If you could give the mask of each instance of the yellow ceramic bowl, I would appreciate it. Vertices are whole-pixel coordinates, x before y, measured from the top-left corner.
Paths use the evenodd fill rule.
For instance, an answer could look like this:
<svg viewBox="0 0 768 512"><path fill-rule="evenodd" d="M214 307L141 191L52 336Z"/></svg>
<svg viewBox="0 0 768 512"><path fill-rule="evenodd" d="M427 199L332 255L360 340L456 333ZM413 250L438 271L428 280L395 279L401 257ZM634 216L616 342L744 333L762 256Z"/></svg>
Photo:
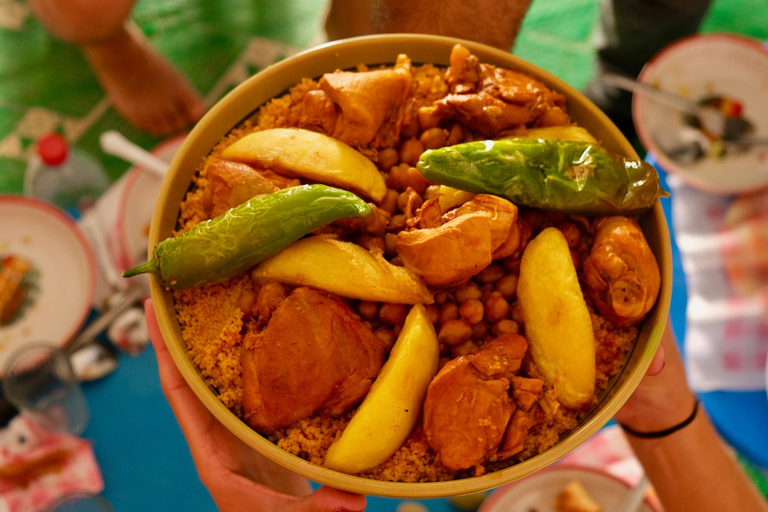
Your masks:
<svg viewBox="0 0 768 512"><path fill-rule="evenodd" d="M360 63L373 65L393 63L399 53L406 53L415 64L426 62L448 67L451 47L460 41L484 62L525 72L566 96L568 113L580 125L586 128L610 150L631 158L638 158L631 145L604 113L571 86L547 72L506 52L470 42L435 36L395 34L363 37L327 44L296 55L266 69L244 82L214 106L197 125L187 138L173 160L158 197L149 235L150 255L155 244L171 236L179 213L179 206L188 190L198 165L220 139L256 112L261 105L286 91L305 77L317 77L337 69L352 68ZM281 449L254 431L219 401L187 356L171 294L152 278L151 293L163 337L176 365L198 398L231 432L257 451L282 466L322 484L356 493L394 497L427 498L464 494L493 488L525 476L555 462L585 441L607 423L632 393L642 378L658 346L667 317L671 292L671 257L669 237L662 208L658 202L643 218L642 227L661 269L661 291L656 305L643 324L638 340L622 373L616 377L596 408L549 450L514 466L478 477L435 483L405 483L377 481L340 473L308 462Z"/></svg>

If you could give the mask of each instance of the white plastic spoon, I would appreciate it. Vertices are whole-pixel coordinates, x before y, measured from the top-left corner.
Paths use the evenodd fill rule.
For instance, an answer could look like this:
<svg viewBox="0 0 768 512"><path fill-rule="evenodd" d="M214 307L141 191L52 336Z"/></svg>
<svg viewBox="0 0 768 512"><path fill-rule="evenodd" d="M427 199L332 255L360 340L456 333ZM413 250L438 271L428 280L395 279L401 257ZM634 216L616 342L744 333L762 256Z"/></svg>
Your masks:
<svg viewBox="0 0 768 512"><path fill-rule="evenodd" d="M152 172L160 177L164 177L168 168L168 164L153 154L143 149L126 138L121 133L111 130L102 133L99 138L101 147L104 152L118 157L128 162Z"/></svg>

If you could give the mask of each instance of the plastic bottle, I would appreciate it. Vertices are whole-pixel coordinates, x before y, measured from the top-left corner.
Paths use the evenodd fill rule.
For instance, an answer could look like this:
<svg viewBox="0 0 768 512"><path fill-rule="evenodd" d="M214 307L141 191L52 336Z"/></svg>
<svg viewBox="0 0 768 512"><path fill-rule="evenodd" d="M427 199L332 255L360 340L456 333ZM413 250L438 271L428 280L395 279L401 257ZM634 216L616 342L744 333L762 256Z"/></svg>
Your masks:
<svg viewBox="0 0 768 512"><path fill-rule="evenodd" d="M92 203L106 190L110 183L103 168L97 160L82 152L70 149L65 139L60 135L55 133L43 137L37 142L35 154L29 159L24 182L24 194L51 202L65 209L80 208L87 204Z"/></svg>

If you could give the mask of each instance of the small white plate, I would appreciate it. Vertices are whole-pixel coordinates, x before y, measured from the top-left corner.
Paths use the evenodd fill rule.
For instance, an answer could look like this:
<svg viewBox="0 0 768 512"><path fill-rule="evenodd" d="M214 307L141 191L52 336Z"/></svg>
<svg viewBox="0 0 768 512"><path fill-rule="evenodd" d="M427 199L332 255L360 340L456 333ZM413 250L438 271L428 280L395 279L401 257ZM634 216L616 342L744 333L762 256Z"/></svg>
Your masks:
<svg viewBox="0 0 768 512"><path fill-rule="evenodd" d="M162 179L154 173L135 166L130 171L122 191L118 213L116 227L118 234L120 249L119 267L121 271L131 268L144 261L147 255L148 239L148 233L158 193L162 183ZM162 143L151 151L154 155L169 163L187 136L181 135Z"/></svg>
<svg viewBox="0 0 768 512"><path fill-rule="evenodd" d="M94 256L90 246L72 218L62 210L46 202L25 197L0 195L0 256L16 256L29 261L37 275L33 288L29 293L27 303L17 319L8 325L0 327L0 375L9 355L28 343L47 342L63 347L70 341L83 325L90 311L96 284L96 268Z"/></svg>
<svg viewBox="0 0 768 512"><path fill-rule="evenodd" d="M630 489L627 483L610 474L599 469L579 466L561 464L539 472L505 486L494 492L480 507L479 512L556 512L555 500L567 484L575 480L579 481L593 498L606 512L618 510ZM639 512L660 512L646 499Z"/></svg>
<svg viewBox="0 0 768 512"><path fill-rule="evenodd" d="M755 130L751 135L768 138L768 52L761 42L745 37L727 34L709 34L688 37L673 43L662 50L644 67L638 78L640 82L652 85L694 101L698 101L708 96L721 96L739 101L743 107L743 117L755 126ZM708 192L724 194L742 193L768 187L768 146L754 146L741 153L728 154L720 158L706 157L691 165L685 165L671 160L658 148L665 143L661 138L671 130L685 126L683 113L638 93L633 98L633 117L639 138L647 150L655 154L662 168L677 174L688 184Z"/></svg>

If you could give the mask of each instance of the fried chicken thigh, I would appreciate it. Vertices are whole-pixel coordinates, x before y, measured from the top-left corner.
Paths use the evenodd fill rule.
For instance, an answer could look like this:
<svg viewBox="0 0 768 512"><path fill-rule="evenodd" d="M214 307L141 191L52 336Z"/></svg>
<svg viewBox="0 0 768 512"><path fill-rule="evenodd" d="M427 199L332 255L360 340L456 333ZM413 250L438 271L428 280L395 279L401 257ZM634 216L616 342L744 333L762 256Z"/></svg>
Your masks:
<svg viewBox="0 0 768 512"><path fill-rule="evenodd" d="M296 289L275 308L264 331L246 334L241 358L243 375L243 406L247 423L260 433L268 434L316 412L321 415L334 416L343 413L362 399L381 370L385 356L384 344L345 303L336 297L310 288L303 287Z"/></svg>
<svg viewBox="0 0 768 512"><path fill-rule="evenodd" d="M405 266L419 274L429 286L442 286L459 282L469 278L483 270L494 259L502 258L513 253L519 244L520 236L517 226L517 207L509 201L495 196L479 194L472 200L442 216L442 226L402 231L397 236L397 250ZM427 215L435 203L425 204L421 211ZM418 216L413 225L419 225Z"/></svg>
<svg viewBox="0 0 768 512"><path fill-rule="evenodd" d="M591 251L584 264L583 272L587 293L596 307L603 316L619 327L631 326L641 322L655 302L660 288L660 271L655 258L636 220L628 217L614 216L600 219L595 224L595 239Z"/></svg>
<svg viewBox="0 0 768 512"><path fill-rule="evenodd" d="M319 82L319 90L313 91L305 97L301 112L301 125L308 128L315 127L329 135L354 147L370 145L374 147L390 147L398 142L403 120L403 110L411 90L412 74L410 60L402 54L398 59L394 69L387 69L362 72L338 72L325 74Z"/></svg>
<svg viewBox="0 0 768 512"><path fill-rule="evenodd" d="M429 115L436 117L435 122L442 123L449 119L454 119L484 136L493 138L505 131L523 125L550 126L570 124L570 118L565 112L565 97L552 91L542 83L523 73L480 63L464 46L456 45L452 50L449 69L446 77L449 84L451 93L434 104L434 108L428 109Z"/></svg>
<svg viewBox="0 0 768 512"><path fill-rule="evenodd" d="M270 171L259 171L245 164L224 160L216 160L207 166L206 175L208 183L203 196L203 204L211 217L215 217L241 204L258 195L272 193L280 189L300 185L299 180L285 178Z"/></svg>
<svg viewBox="0 0 768 512"><path fill-rule="evenodd" d="M510 381L519 370L528 345L524 338L516 334L505 334L495 339L480 351L468 356L461 356L447 363L430 384L424 406L423 422L426 439L432 449L438 453L443 464L451 470L459 470L481 465L496 454L516 406L509 395Z"/></svg>

